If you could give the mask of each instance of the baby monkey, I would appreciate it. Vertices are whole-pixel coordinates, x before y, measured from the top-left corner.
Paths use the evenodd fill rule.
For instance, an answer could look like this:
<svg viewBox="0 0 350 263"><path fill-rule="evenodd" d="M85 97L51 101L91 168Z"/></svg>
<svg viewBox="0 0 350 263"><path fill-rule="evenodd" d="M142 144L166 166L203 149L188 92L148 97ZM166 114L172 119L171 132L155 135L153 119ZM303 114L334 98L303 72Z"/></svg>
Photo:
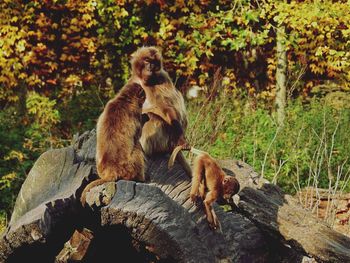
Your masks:
<svg viewBox="0 0 350 263"><path fill-rule="evenodd" d="M198 155L194 161L192 177L192 184L190 194L190 198L197 206L202 202L203 202L207 219L210 227L213 229L222 229L219 221L212 206L213 202L217 201L219 204L232 203L232 199L233 195L237 194L240 188L240 184L236 178L227 175L218 164L215 159L211 157L208 153L201 151L187 145L180 145L174 149L169 161L168 166L169 167L173 166L177 153L182 150L186 150Z"/></svg>

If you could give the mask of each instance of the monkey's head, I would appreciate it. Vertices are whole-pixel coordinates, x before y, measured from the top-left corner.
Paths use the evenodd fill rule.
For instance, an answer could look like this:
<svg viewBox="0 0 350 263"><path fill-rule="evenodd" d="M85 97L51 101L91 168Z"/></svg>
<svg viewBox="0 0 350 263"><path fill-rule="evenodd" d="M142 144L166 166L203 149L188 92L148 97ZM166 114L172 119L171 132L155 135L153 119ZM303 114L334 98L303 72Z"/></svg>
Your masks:
<svg viewBox="0 0 350 263"><path fill-rule="evenodd" d="M225 203L230 203L232 199L233 196L238 193L239 189L240 189L240 185L238 181L235 177L225 175L222 185L223 185L223 198Z"/></svg>
<svg viewBox="0 0 350 263"><path fill-rule="evenodd" d="M132 71L132 75L135 75L143 81L143 82L147 83L151 78L156 76L162 69L162 57L160 52L157 48L153 47L142 47L132 54L131 61Z"/></svg>

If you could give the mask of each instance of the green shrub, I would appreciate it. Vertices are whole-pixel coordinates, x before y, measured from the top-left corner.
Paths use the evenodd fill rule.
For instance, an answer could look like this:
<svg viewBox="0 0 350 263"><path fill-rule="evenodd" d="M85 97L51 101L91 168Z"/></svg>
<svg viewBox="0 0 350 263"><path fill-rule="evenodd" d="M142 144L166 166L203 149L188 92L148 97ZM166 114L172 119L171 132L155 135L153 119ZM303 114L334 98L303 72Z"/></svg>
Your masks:
<svg viewBox="0 0 350 263"><path fill-rule="evenodd" d="M349 110L336 110L326 106L322 100L312 100L309 104L304 104L300 101L291 102L286 111L287 115L283 127L278 127L274 114L259 106L256 110L252 110L248 99L236 99L226 96L211 102L198 104L194 103L189 103L189 116L191 125L189 129L189 140L198 147L210 152L214 156L218 158L231 158L240 159L251 165L266 178L272 182L279 184L287 193L294 193L301 187L311 185L328 188L330 180L333 186L337 184L338 191L342 186L349 192L350 186L346 182L346 173L350 167L348 160L350 149L350 145L348 133L350 126Z"/></svg>
<svg viewBox="0 0 350 263"><path fill-rule="evenodd" d="M33 161L27 159L27 153L23 151L24 133L25 132L21 125L16 123L18 116L16 116L16 111L12 108L0 112L0 136L1 140L0 155L0 225L7 220L6 219L10 214L20 187L25 177L25 171L32 165Z"/></svg>

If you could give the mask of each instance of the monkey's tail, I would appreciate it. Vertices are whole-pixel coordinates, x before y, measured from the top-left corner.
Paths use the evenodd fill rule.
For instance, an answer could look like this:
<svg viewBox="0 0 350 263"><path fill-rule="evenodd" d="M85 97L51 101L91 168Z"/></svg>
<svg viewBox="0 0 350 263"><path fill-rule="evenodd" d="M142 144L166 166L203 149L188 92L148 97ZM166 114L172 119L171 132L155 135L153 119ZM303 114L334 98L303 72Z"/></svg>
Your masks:
<svg viewBox="0 0 350 263"><path fill-rule="evenodd" d="M174 164L176 158L179 152L183 150L189 151L197 155L203 154L207 154L207 152L203 151L200 150L186 144L182 145L180 145L175 148L172 153L169 159L168 164L168 169L170 169Z"/></svg>
<svg viewBox="0 0 350 263"><path fill-rule="evenodd" d="M169 159L168 164L168 169L169 169L173 166L177 155L181 150L185 150L185 145L180 145L176 147L175 148L172 153Z"/></svg>
<svg viewBox="0 0 350 263"><path fill-rule="evenodd" d="M102 184L106 182L108 182L109 181L101 178L99 179L98 179L94 181L93 181L86 186L81 195L81 196L80 200L83 207L85 206L86 202L86 196L87 192L88 192L94 187Z"/></svg>

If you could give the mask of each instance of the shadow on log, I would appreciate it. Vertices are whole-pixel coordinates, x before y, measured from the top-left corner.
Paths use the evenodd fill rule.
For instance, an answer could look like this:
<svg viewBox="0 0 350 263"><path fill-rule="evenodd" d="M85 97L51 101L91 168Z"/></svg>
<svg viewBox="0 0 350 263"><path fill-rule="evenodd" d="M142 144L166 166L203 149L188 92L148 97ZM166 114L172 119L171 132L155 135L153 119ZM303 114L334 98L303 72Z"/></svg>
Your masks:
<svg viewBox="0 0 350 263"><path fill-rule="evenodd" d="M317 221L315 217L298 206L293 198L283 194L279 188L259 178L250 166L242 162L229 160L219 162L226 171L237 177L241 184L240 201L237 208L227 213L221 207L213 205L222 226L222 232L210 230L204 212L193 205L189 200L190 180L177 163L171 170L167 169L167 157L155 156L148 160L147 172L148 182L143 184L123 180L95 187L87 195L87 202L90 207L83 209L78 200L83 189L96 175L94 160L96 140L94 131L84 134L75 140L71 147L46 152L38 159L24 183L18 196L13 214L8 227L0 240L0 262L24 262L31 260L38 262L124 262L158 262L350 262L350 239L334 231Z"/></svg>

